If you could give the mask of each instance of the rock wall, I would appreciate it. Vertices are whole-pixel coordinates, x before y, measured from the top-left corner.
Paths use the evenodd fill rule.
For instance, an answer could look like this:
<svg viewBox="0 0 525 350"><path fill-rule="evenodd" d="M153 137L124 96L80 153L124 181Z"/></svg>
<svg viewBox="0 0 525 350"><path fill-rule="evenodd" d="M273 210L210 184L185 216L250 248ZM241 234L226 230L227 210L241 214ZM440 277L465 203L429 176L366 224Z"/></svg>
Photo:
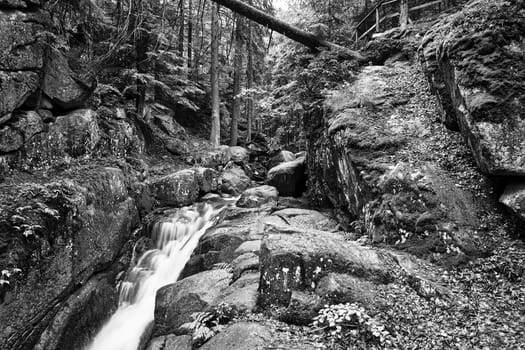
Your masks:
<svg viewBox="0 0 525 350"><path fill-rule="evenodd" d="M69 322L78 321L81 325L83 317L98 317L100 322L112 307L111 302L115 297L108 296L107 308L82 315L88 303L99 293L103 292L104 279L91 277L97 273L110 268L131 236L132 228L137 226L138 215L134 200L128 194L128 184L121 170L107 167L84 167L60 176L46 183L27 182L4 188L0 209L0 265L4 268L0 290L0 322L5 325L0 334L1 347L7 349L33 349L37 342L46 344L50 341L60 344L69 335L65 330L74 326ZM50 334L53 339L46 339L46 332ZM56 347L41 346L42 350ZM55 329L44 332L49 326Z"/></svg>
<svg viewBox="0 0 525 350"><path fill-rule="evenodd" d="M525 3L519 0L501 1L475 0L466 5L463 10L440 21L424 37L420 50L420 58L433 91L441 105L443 122L449 127L460 130L470 148L481 171L488 175L508 178L512 183L525 181L518 179L525 177ZM507 198L511 191L518 197L523 195L521 188L513 184L506 192ZM516 212L520 212L520 208L503 198L502 202ZM525 219L522 211L520 216Z"/></svg>

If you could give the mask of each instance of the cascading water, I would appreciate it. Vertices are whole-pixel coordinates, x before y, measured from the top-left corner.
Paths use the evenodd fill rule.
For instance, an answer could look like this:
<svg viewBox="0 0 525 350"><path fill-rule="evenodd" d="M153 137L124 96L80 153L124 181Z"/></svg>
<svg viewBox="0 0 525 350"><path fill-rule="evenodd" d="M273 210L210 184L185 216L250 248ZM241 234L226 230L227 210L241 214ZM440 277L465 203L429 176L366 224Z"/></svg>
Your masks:
<svg viewBox="0 0 525 350"><path fill-rule="evenodd" d="M154 225L152 238L156 241L156 249L145 252L120 286L119 307L115 313L99 332L87 349L92 350L137 350L142 335L148 326L154 319L155 296L158 289L166 285L176 282L184 267L205 231L213 225L218 213L217 209L208 204L200 204L196 206L180 209L176 214Z"/></svg>

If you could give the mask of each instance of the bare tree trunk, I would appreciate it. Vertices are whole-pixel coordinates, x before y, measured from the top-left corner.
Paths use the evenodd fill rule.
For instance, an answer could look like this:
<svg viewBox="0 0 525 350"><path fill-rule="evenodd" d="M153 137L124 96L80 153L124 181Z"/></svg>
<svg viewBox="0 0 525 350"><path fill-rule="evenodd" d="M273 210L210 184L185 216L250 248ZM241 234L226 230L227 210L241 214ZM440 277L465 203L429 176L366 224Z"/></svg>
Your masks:
<svg viewBox="0 0 525 350"><path fill-rule="evenodd" d="M247 42L248 50L247 75L247 89L249 90L253 89L254 81L253 48L253 24L249 22L248 27L248 44ZM254 107L253 94L251 90L248 96L246 112L247 116L247 134L246 141L247 143L251 142L252 138L252 129L254 114Z"/></svg>
<svg viewBox="0 0 525 350"><path fill-rule="evenodd" d="M193 9L192 11L193 4L192 0L188 0L188 24L187 45L187 64L188 70L190 70L192 66L192 62L193 42Z"/></svg>
<svg viewBox="0 0 525 350"><path fill-rule="evenodd" d="M399 18L400 26L403 30L407 27L409 19L409 7L408 0L401 0L400 3L400 16Z"/></svg>
<svg viewBox="0 0 525 350"><path fill-rule="evenodd" d="M234 63L233 97L230 137L230 146L236 146L238 142L238 123L240 116L240 108L241 108L239 95L241 91L241 76L243 56L243 39L242 35L243 27L243 20L240 15L236 15L235 34L234 40L235 44Z"/></svg>
<svg viewBox="0 0 525 350"><path fill-rule="evenodd" d="M184 26L185 22L184 13L184 0L179 0L179 7L180 5L179 12L179 17L181 22L180 24L178 38L178 50L181 57L185 56L184 55Z"/></svg>
<svg viewBox="0 0 525 350"><path fill-rule="evenodd" d="M285 22L267 14L266 13L238 0L211 0L249 19L267 27L284 35L293 40L303 44L315 50L322 48L337 49L344 51L349 55L359 60L364 60L363 56L357 52L326 41L312 34L302 30Z"/></svg>
<svg viewBox="0 0 525 350"><path fill-rule="evenodd" d="M212 26L211 37L211 65L210 69L211 83L211 96L212 120L210 141L214 147L218 147L220 143L220 111L219 88L218 54L219 44L219 4L215 4L217 5L211 9L212 14L211 15Z"/></svg>

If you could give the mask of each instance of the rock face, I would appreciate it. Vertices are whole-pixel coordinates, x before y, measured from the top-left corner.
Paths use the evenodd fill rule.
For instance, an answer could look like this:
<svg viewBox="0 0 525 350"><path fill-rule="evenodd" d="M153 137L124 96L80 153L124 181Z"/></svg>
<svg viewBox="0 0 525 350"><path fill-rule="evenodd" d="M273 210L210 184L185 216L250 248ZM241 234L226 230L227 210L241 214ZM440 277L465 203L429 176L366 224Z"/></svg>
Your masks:
<svg viewBox="0 0 525 350"><path fill-rule="evenodd" d="M231 146L228 150L230 160L237 164L241 165L247 163L249 160L249 154L248 150L242 147L236 146L232 147Z"/></svg>
<svg viewBox="0 0 525 350"><path fill-rule="evenodd" d="M257 323L245 322L239 322L228 327L223 331L202 346L200 349L207 350L252 350L264 348L272 338L270 331L265 327Z"/></svg>
<svg viewBox="0 0 525 350"><path fill-rule="evenodd" d="M264 204L275 202L277 202L278 198L278 192L276 188L272 186L258 186L244 191L237 203L238 206L241 207L251 208L258 207Z"/></svg>
<svg viewBox="0 0 525 350"><path fill-rule="evenodd" d="M525 175L525 101L524 97L525 85L525 64L523 43L525 39L525 21L522 16L514 16L525 10L525 4L518 0L503 2L499 1L479 0L474 2L457 14L447 17L432 28L426 35L420 48L421 58L429 80L442 107L444 120L447 125L457 125L471 148L480 169L489 175ZM494 23L505 23L498 26Z"/></svg>
<svg viewBox="0 0 525 350"><path fill-rule="evenodd" d="M476 168L468 163L468 152L459 135L449 133L441 126L433 122L438 112L424 77L419 68L408 63L399 62L392 66L366 66L351 86L335 91L327 101L327 109L314 111L307 123L313 127L309 143L309 193L312 200L322 203L331 203L337 211L348 215L347 220L359 222L361 234L367 235L373 243L387 243L422 257L443 259L453 263L469 257L483 255L489 248L483 235L488 233L476 213L496 210L487 193L482 193L487 199L483 204L474 199L480 193L474 190L483 180ZM458 151L451 154L449 148L452 143Z"/></svg>
<svg viewBox="0 0 525 350"><path fill-rule="evenodd" d="M102 321L111 307L111 297L105 295L109 303L103 310L93 310L92 319L85 315L79 318L79 314L94 297L97 288L104 289L101 285L93 289L77 289L88 281L95 271L101 271L112 264L131 235L132 228L136 226L137 213L133 200L128 196L127 185L121 170L113 168L86 167L73 170L60 175L60 180L43 183L24 183L7 187L3 190L0 214L0 241L3 246L9 242L9 249L13 254L0 256L0 265L6 267L12 272L10 282L0 287L0 300L2 304L0 311L0 323L7 325L0 333L0 347L8 349L31 349L38 343L46 349L48 342L67 342L68 336L73 336L75 327L83 327L90 322ZM47 328L56 339L46 338L46 334L39 340L39 335ZM77 291L79 296L68 301L67 297ZM70 311L63 309L67 304Z"/></svg>
<svg viewBox="0 0 525 350"><path fill-rule="evenodd" d="M180 334L179 327L183 324L191 321L190 316L194 313L206 310L212 303L228 286L231 279L231 274L224 270L213 270L200 273L186 278L179 281L174 284L164 287L157 292L155 308L155 335L166 335L172 333Z"/></svg>
<svg viewBox="0 0 525 350"><path fill-rule="evenodd" d="M268 184L277 188L281 196L293 196L300 197L306 188L306 177L305 158L299 158L299 159L292 161L282 163L274 167L268 172L267 179Z"/></svg>

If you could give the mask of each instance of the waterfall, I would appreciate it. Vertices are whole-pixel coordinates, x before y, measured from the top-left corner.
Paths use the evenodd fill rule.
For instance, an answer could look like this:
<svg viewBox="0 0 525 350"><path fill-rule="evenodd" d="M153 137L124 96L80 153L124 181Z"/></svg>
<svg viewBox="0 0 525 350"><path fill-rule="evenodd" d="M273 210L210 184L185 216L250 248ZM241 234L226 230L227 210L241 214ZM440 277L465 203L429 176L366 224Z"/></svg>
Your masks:
<svg viewBox="0 0 525 350"><path fill-rule="evenodd" d="M173 215L155 224L152 231L152 238L156 243L156 248L146 252L141 256L136 265L128 274L126 279L120 284L119 306L115 313L102 328L87 348L89 350L137 350L142 336L147 327L153 322L156 292L163 286L176 282L184 267L205 231L214 224L218 211L208 204L200 204L195 206L180 209Z"/></svg>

